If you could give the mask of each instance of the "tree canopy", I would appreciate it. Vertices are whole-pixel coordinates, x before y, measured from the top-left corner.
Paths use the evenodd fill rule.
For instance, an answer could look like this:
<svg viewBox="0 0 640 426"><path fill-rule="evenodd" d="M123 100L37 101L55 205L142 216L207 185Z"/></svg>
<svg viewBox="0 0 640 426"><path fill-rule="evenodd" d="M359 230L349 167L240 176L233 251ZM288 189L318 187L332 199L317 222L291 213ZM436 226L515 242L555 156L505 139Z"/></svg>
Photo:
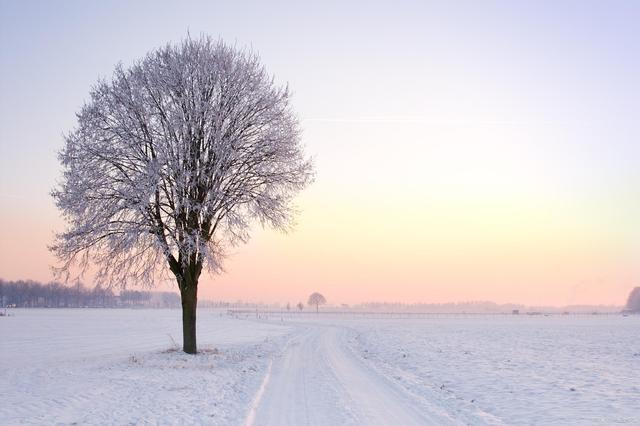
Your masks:
<svg viewBox="0 0 640 426"><path fill-rule="evenodd" d="M319 305L323 305L326 304L326 300L324 296L320 293L314 292L309 297L307 304L311 306L315 306L317 311L318 311Z"/></svg>
<svg viewBox="0 0 640 426"><path fill-rule="evenodd" d="M96 282L107 284L140 283L150 285L170 271L177 280L184 302L188 299L192 305L194 324L197 283L203 268L211 272L220 272L226 248L248 240L250 226L254 220L281 230L289 229L294 211L291 204L292 198L312 181L312 164L303 152L298 121L291 107L289 87L277 85L261 64L258 55L203 36L196 40L189 38L177 45L171 44L150 53L129 67L117 66L111 81L101 80L91 90L89 100L77 115L78 126L65 137L65 144L59 156L63 169L63 177L53 196L67 223L67 229L57 235L51 250L63 261L59 271L67 275L76 267L82 272L91 264L97 265Z"/></svg>

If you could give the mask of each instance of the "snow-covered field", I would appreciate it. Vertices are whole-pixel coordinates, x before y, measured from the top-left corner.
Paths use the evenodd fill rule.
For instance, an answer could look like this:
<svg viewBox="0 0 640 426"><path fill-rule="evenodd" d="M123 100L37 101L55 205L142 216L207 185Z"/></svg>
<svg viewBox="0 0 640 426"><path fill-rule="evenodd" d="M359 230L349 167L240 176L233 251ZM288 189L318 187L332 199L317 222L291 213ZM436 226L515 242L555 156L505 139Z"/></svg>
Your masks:
<svg viewBox="0 0 640 426"><path fill-rule="evenodd" d="M438 401L454 416L469 424L480 423L518 425L585 425L640 424L640 317L604 316L564 316L534 317L490 316L479 317L355 324L354 346L371 367L382 375L393 378L401 387L417 397Z"/></svg>
<svg viewBox="0 0 640 426"><path fill-rule="evenodd" d="M264 376L269 360L282 345L281 340L291 329L285 326L234 320L215 312L199 310L198 331L201 354L192 357L175 350L173 341L181 343L181 314L179 310L141 310L59 309L43 310L11 310L13 316L0 318L0 424L228 424L239 424Z"/></svg>
<svg viewBox="0 0 640 426"><path fill-rule="evenodd" d="M200 310L198 319L199 355L187 356L175 350L173 340L180 344L180 311L165 310L117 310L77 309L73 310L13 310L13 316L0 318L0 424L249 424L262 425L403 424L517 424L629 424L640 425L640 317L604 316L483 316L407 320L330 318L284 319L233 319L218 311Z"/></svg>

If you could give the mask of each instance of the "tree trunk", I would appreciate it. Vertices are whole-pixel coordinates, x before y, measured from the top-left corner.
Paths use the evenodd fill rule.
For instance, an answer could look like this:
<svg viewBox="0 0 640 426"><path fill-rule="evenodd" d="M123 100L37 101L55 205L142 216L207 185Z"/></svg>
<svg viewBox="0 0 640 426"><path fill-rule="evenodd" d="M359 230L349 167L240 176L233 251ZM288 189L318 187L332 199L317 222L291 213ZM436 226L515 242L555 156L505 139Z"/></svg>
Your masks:
<svg viewBox="0 0 640 426"><path fill-rule="evenodd" d="M196 320L197 298L197 282L189 285L182 283L181 288L182 313L183 331L183 351L189 354L197 354L196 335Z"/></svg>

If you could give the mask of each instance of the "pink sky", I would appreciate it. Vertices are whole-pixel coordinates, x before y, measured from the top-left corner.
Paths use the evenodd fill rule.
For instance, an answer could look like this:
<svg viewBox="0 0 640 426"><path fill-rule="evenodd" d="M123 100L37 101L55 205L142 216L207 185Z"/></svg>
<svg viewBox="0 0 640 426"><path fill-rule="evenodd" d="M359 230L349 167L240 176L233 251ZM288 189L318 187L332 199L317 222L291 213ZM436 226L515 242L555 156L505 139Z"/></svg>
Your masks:
<svg viewBox="0 0 640 426"><path fill-rule="evenodd" d="M3 4L0 16L0 64L2 71L0 106L0 278L51 280L50 267L55 261L45 247L63 225L48 194L60 172L55 153L62 145L61 134L74 126L74 116L97 78L109 75L119 60L126 64L163 43L202 32L255 48L278 81L291 83L308 151L316 160L317 182L296 200L300 209L296 231L286 236L256 227L251 243L234 248L223 275L202 278L201 298L295 303L320 290L332 304L366 301L441 302L480 300L534 304L623 304L631 288L640 284L640 149L637 113L640 109L639 8L632 2L585 6L581 3L492 4L438 5L409 2L398 4L326 4L311 10L296 3L214 6L206 2L192 8L168 4L152 9L123 2L120 7L79 3L69 9L47 3Z"/></svg>

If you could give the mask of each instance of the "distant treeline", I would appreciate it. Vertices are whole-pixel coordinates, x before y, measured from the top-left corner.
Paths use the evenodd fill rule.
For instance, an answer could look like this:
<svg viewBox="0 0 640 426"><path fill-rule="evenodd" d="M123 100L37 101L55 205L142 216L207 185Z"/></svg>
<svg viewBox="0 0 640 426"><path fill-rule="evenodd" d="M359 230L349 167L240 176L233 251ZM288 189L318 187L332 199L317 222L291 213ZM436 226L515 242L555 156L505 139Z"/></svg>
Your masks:
<svg viewBox="0 0 640 426"><path fill-rule="evenodd" d="M0 307L21 307L29 308L44 307L53 308L102 307L107 308L128 307L176 308L181 306L180 297L177 293L127 290L123 290L119 294L115 294L111 289L98 286L91 288L79 283L69 286L57 282L43 283L30 280L8 281L0 279Z"/></svg>
<svg viewBox="0 0 640 426"><path fill-rule="evenodd" d="M396 303L365 303L352 306L352 310L361 310L377 312L418 312L441 313L509 313L513 312L526 313L567 313L620 312L621 306L589 305L570 305L561 307L547 306L529 306L521 304L499 304L488 301L479 301L477 302L441 303L428 304L430 303L416 303L412 304Z"/></svg>
<svg viewBox="0 0 640 426"><path fill-rule="evenodd" d="M498 304L493 302L483 301L475 302L439 303L398 303L372 302L355 305L351 308L358 310L388 312L420 312L443 313L510 313L513 311L526 311L526 306L519 304Z"/></svg>

